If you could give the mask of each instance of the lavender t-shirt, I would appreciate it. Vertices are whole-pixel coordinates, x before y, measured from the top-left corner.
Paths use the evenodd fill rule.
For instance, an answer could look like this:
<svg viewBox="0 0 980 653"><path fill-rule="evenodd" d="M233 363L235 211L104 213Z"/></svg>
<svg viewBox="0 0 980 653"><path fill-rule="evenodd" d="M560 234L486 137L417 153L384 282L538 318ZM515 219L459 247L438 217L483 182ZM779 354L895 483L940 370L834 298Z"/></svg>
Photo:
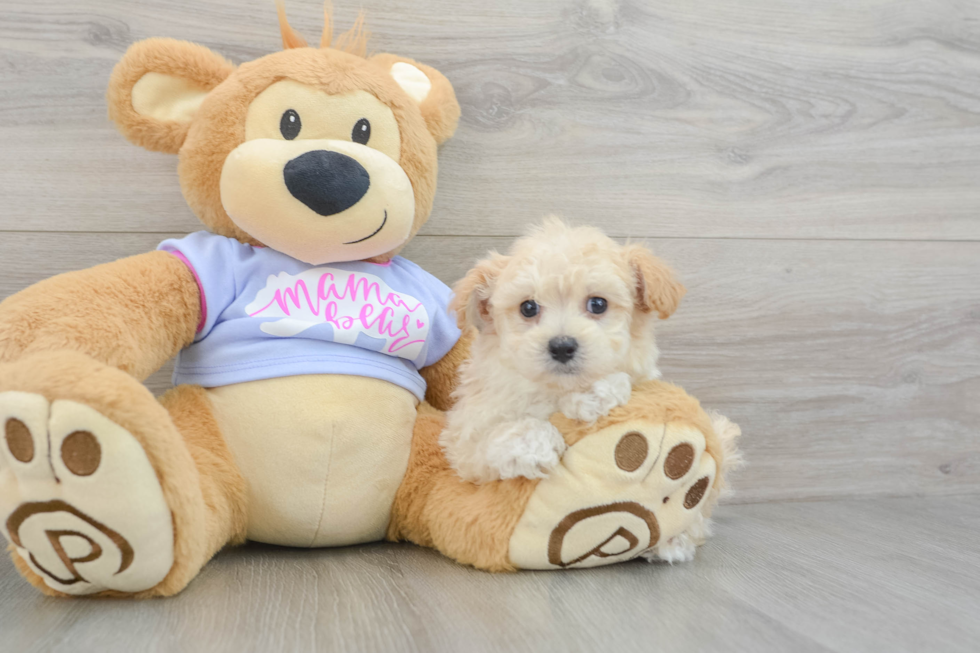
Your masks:
<svg viewBox="0 0 980 653"><path fill-rule="evenodd" d="M242 244L236 240L202 231L177 239L166 240L157 248L180 257L190 268L199 283L202 299L202 318L194 342L178 355L173 383L214 387L268 378L309 374L343 374L379 378L403 387L423 399L426 385L417 369L437 362L454 346L461 334L447 308L452 293L446 285L405 258L395 257L386 265L359 262L310 265L273 250Z"/></svg>

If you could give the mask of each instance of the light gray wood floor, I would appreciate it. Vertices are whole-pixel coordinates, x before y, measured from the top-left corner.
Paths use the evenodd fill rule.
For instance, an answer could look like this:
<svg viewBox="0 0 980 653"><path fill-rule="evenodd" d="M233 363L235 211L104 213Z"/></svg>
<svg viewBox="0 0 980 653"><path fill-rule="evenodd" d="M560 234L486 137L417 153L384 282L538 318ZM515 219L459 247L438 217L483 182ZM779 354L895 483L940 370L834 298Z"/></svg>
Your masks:
<svg viewBox="0 0 980 653"><path fill-rule="evenodd" d="M980 635L980 553L975 542L980 523L978 498L943 497L733 505L720 512L716 537L701 550L695 562L671 567L636 561L602 569L493 575L460 567L434 552L407 545L384 544L332 550L294 550L252 545L220 554L181 596L144 602L45 599L19 579L8 560L0 561L0 649L19 652L132 651L562 651L722 651L773 652L836 651L901 652L976 651Z"/></svg>
<svg viewBox="0 0 980 653"><path fill-rule="evenodd" d="M363 3L376 50L397 52L436 66L454 82L463 110L460 129L440 155L440 184L433 216L405 254L451 284L489 247L503 248L530 223L551 212L647 242L675 267L690 291L680 310L659 329L664 374L742 425L749 467L737 478L737 503L720 509L718 534L693 564L671 568L636 564L576 573L493 576L462 569L428 551L387 545L314 552L254 547L224 553L177 599L140 604L42 599L0 560L0 650L275 649L426 650L977 650L980 580L980 178L980 4L972 0L662 0L374 0L336 3L337 23L345 29ZM163 238L200 228L179 193L175 159L127 145L107 120L103 93L111 68L131 42L155 35L198 41L241 63L280 48L272 0L0 0L0 299L48 276L152 249ZM320 0L287 0L293 25L315 41L320 27ZM169 367L149 380L155 392L167 388Z"/></svg>

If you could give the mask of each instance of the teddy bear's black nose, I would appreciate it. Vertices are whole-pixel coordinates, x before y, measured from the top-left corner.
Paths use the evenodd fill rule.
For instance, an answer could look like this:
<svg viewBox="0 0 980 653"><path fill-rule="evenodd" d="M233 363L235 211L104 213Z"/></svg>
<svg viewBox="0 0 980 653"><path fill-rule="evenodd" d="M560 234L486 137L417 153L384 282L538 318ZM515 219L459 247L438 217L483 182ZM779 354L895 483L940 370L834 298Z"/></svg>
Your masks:
<svg viewBox="0 0 980 653"><path fill-rule="evenodd" d="M366 193L370 185L370 177L366 169L354 158L338 152L323 150L314 150L303 154L289 161L284 168L284 180L288 190L295 198L320 215L329 216L344 211L357 203Z"/></svg>
<svg viewBox="0 0 980 653"><path fill-rule="evenodd" d="M553 337L548 344L549 351L552 358L561 363L566 363L573 358L578 348L578 344L576 339L568 336Z"/></svg>

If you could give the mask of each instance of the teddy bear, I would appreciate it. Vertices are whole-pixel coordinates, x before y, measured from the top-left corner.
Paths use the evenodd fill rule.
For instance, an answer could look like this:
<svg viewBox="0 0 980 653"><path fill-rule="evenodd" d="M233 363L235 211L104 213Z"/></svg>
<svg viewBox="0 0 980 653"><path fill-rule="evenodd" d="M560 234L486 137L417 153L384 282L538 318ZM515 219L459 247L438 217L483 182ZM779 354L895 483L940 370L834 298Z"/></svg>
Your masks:
<svg viewBox="0 0 980 653"><path fill-rule="evenodd" d="M320 46L311 48L289 24L279 4L283 50L237 66L203 46L165 38L149 38L130 47L112 73L107 96L110 116L126 139L149 150L177 154L181 191L205 230L161 243L158 250L42 281L0 302L0 525L19 573L47 595L154 598L180 592L217 551L248 540L298 547L340 546L387 539L433 547L461 563L490 571L584 567L630 560L653 546L703 525L724 486L725 462L733 459L737 426L709 415L681 389L655 380L635 389L631 401L591 425L553 417L569 446L560 466L546 479L514 479L475 486L456 477L437 442L471 335L460 331L448 309L450 289L399 254L429 217L436 185L438 146L453 134L461 111L449 80L431 67L394 54L368 54L362 20L335 41L328 13ZM141 382L176 354L174 387L158 399Z"/></svg>

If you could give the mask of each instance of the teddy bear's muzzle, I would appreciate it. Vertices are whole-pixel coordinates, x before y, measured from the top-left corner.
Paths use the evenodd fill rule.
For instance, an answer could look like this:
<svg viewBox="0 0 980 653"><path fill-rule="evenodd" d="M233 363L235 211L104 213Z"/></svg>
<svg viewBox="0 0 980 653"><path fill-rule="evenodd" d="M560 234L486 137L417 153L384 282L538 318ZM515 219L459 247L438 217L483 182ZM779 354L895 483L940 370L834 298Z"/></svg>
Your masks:
<svg viewBox="0 0 980 653"><path fill-rule="evenodd" d="M412 183L399 163L383 152L361 144L333 139L302 139L288 140L260 138L244 142L227 155L221 172L220 191L223 208L237 226L264 245L304 262L316 265L339 261L356 261L380 255L400 247L410 236L415 214L415 197Z"/></svg>

